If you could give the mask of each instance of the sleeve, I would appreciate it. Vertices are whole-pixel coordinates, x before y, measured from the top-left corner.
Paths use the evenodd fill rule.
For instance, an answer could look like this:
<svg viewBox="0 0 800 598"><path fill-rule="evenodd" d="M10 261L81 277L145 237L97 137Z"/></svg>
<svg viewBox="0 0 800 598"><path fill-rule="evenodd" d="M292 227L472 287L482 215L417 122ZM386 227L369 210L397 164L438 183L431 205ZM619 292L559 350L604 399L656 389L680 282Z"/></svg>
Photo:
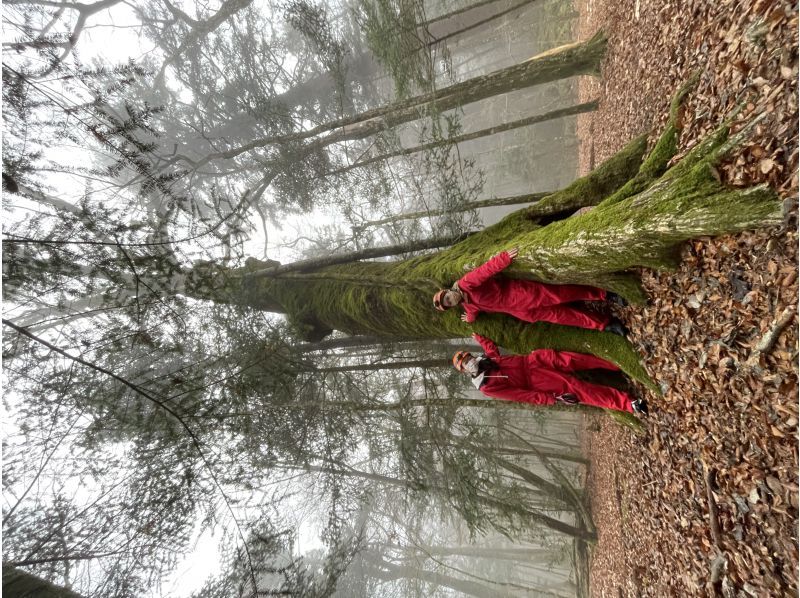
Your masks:
<svg viewBox="0 0 800 598"><path fill-rule="evenodd" d="M536 391L525 389L506 386L493 388L489 391L482 389L481 390L485 395L493 398L537 405L551 405L555 403L555 396L553 393Z"/></svg>
<svg viewBox="0 0 800 598"><path fill-rule="evenodd" d="M464 310L466 317L466 323L473 323L476 319L478 313L479 313L477 309L469 305L464 305Z"/></svg>
<svg viewBox="0 0 800 598"><path fill-rule="evenodd" d="M487 357L494 359L500 357L500 354L497 345L491 340L476 333L472 336L482 347Z"/></svg>
<svg viewBox="0 0 800 598"><path fill-rule="evenodd" d="M501 272L511 264L512 260L507 251L503 251L486 262L468 273L461 278L458 283L460 287L466 288L479 286L493 276Z"/></svg>
<svg viewBox="0 0 800 598"><path fill-rule="evenodd" d="M549 349L540 349L532 352L529 357L535 364L546 367L566 372L578 371L590 369L601 369L615 371L620 369L617 365L593 355L564 351L557 351Z"/></svg>

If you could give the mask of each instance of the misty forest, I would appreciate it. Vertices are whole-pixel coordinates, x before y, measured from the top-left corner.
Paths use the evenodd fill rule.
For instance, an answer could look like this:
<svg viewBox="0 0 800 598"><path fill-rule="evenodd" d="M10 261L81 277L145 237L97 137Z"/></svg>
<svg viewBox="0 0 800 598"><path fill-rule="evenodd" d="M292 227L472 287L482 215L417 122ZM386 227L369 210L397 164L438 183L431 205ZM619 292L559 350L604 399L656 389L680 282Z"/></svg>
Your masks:
<svg viewBox="0 0 800 598"><path fill-rule="evenodd" d="M3 593L23 597L401 597L776 596L797 592L797 7L787 2L720 3L637 0L213 0L5 0L3 8L3 317ZM580 377L647 399L650 415L561 402L545 406L488 397L452 366L456 350L482 353L474 333L495 341L506 356L553 349L601 357L619 371L586 371ZM596 287L615 294L620 303L590 301L581 308L621 320L627 335L487 312L465 322L459 309L435 310L432 295L512 247L520 252L500 278Z"/></svg>

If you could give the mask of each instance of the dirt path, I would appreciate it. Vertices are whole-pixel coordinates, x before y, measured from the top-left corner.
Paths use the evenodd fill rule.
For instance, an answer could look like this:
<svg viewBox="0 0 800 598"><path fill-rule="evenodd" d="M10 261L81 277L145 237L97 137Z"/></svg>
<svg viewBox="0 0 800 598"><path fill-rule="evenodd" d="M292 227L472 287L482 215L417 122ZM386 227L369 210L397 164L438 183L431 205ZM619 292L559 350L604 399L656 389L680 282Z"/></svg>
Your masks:
<svg viewBox="0 0 800 598"><path fill-rule="evenodd" d="M592 554L591 583L593 597L714 595L771 597L797 594L798 527L797 278L797 12L791 3L770 1L578 0L581 16L578 35L581 40L602 28L610 42L602 79L581 82L581 100L601 98L600 111L579 119L582 172L609 157L640 131L657 130L665 120L671 93L695 71L701 71L700 83L687 102L680 151L687 150L737 105L744 103L742 119L763 113L767 115L747 145L720 169L720 176L734 185L767 181L785 197L790 215L784 227L713 240L701 239L685 247L683 264L677 273L643 273L651 305L626 311L632 339L645 358L649 371L665 390L664 398L651 397L654 412L647 424L647 433L637 438L602 417L587 423L584 442L594 461L588 484L600 539Z"/></svg>

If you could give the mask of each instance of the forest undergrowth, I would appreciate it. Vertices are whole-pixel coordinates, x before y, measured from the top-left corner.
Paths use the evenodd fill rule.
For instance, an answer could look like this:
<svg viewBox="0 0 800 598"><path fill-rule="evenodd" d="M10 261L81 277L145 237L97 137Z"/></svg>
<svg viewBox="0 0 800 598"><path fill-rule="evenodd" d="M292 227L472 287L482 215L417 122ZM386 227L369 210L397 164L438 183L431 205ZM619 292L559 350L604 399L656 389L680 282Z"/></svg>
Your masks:
<svg viewBox="0 0 800 598"><path fill-rule="evenodd" d="M579 0L580 19L576 35L582 39L602 28L610 40L601 80L581 80L581 101L600 98L600 110L579 117L581 175L643 131L658 132L667 118L670 94L695 72L701 73L697 86L686 100L678 158L741 105L740 121L766 114L749 139L718 171L723 180L738 187L767 181L785 200L787 216L784 226L714 239L699 239L686 245L678 272L642 272L650 303L645 307L630 307L623 314L649 371L665 393L663 397L650 396L652 412L643 434L636 436L606 418L587 416L583 442L593 461L588 483L599 540L592 550L590 576L591 596L753 596L761 598L796 594L798 553L797 214L798 173L796 7L787 2L709 2Z"/></svg>

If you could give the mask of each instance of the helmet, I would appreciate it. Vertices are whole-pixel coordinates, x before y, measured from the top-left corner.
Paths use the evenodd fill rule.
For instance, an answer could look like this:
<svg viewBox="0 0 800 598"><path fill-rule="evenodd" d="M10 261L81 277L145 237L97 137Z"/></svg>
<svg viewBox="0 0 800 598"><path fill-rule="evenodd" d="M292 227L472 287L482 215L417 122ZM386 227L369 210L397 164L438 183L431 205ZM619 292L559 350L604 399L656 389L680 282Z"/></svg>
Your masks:
<svg viewBox="0 0 800 598"><path fill-rule="evenodd" d="M456 370L463 373L464 369L463 366L468 357L472 356L470 352L464 351L457 351L454 355L452 360L453 364Z"/></svg>
<svg viewBox="0 0 800 598"><path fill-rule="evenodd" d="M445 288L435 293L433 297L433 304L436 309L440 311L444 311L448 308L446 307L443 302L444 297L447 292Z"/></svg>

